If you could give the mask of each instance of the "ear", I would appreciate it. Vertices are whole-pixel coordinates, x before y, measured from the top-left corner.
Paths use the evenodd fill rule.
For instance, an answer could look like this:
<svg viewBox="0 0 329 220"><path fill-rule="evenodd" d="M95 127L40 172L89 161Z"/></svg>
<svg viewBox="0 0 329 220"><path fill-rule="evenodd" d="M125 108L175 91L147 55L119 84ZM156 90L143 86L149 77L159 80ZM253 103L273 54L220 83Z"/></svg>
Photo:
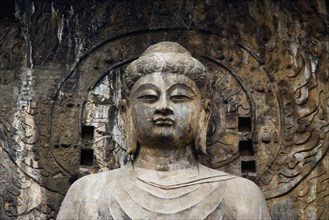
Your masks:
<svg viewBox="0 0 329 220"><path fill-rule="evenodd" d="M205 99L203 105L205 113L205 120L207 121L207 125L208 125L211 115L211 103L209 99Z"/></svg>
<svg viewBox="0 0 329 220"><path fill-rule="evenodd" d="M125 139L126 143L127 153L132 155L136 152L137 146L137 142L136 138L135 127L133 121L131 110L131 107L129 103L126 99L122 99L120 105L121 105L121 109L125 132Z"/></svg>
<svg viewBox="0 0 329 220"><path fill-rule="evenodd" d="M201 114L198 123L198 131L196 131L195 138L195 146L196 150L200 151L205 154L207 154L206 147L207 134L208 126L211 114L210 107L210 101L209 99L205 99L203 105L203 109L201 110Z"/></svg>

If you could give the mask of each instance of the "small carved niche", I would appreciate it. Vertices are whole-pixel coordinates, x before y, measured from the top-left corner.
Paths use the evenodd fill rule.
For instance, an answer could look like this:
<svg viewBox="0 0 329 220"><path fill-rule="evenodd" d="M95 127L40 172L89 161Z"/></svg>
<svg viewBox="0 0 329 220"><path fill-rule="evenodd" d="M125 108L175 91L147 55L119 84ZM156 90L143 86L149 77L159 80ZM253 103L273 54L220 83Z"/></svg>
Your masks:
<svg viewBox="0 0 329 220"><path fill-rule="evenodd" d="M89 141L93 141L94 135L94 126L82 126L81 137L84 140Z"/></svg>
<svg viewBox="0 0 329 220"><path fill-rule="evenodd" d="M250 132L251 130L251 118L249 117L238 117L238 131L243 132Z"/></svg>
<svg viewBox="0 0 329 220"><path fill-rule="evenodd" d="M252 140L240 140L239 145L239 152L240 156L252 156L254 155L253 146Z"/></svg>
<svg viewBox="0 0 329 220"><path fill-rule="evenodd" d="M93 164L93 160L94 154L93 149L81 149L81 152L80 165L88 166L92 166Z"/></svg>
<svg viewBox="0 0 329 220"><path fill-rule="evenodd" d="M241 173L243 174L252 173L256 173L256 163L253 159L252 161L241 161Z"/></svg>

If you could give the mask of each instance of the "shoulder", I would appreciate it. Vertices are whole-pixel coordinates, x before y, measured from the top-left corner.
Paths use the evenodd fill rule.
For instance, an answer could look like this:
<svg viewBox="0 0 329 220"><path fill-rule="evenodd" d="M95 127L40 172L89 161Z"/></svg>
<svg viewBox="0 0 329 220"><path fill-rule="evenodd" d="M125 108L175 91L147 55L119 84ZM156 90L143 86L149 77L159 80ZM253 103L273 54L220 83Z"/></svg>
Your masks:
<svg viewBox="0 0 329 220"><path fill-rule="evenodd" d="M198 165L199 172L202 177L205 176L218 176L216 177L220 176L224 177L228 179L237 177L235 176L234 176L228 173L211 168L208 167L203 165L200 162Z"/></svg>
<svg viewBox="0 0 329 220"><path fill-rule="evenodd" d="M76 191L77 190L81 191L82 190L87 191L92 190L96 188L100 187L106 183L104 182L110 181L111 183L112 179L110 177L117 173L117 170L112 170L114 171L107 171L100 173L88 175L78 179L72 184L68 192Z"/></svg>
<svg viewBox="0 0 329 220"><path fill-rule="evenodd" d="M237 177L232 179L227 182L227 194L225 198L231 207L235 207L236 218L242 218L247 216L252 219L270 219L264 196L260 188L253 182L247 179L241 177Z"/></svg>
<svg viewBox="0 0 329 220"><path fill-rule="evenodd" d="M258 186L253 182L245 178L240 177L236 177L231 180L230 181L231 185L240 193L247 194L259 194L263 196L262 192Z"/></svg>
<svg viewBox="0 0 329 220"><path fill-rule="evenodd" d="M265 200L262 192L258 186L253 182L247 179L240 177L236 177L232 179L231 179L227 182L226 187L228 194L236 199L238 199L242 202L249 202L252 200L253 204L260 204L264 202L265 202Z"/></svg>
<svg viewBox="0 0 329 220"><path fill-rule="evenodd" d="M64 202L69 202L73 203L76 202L80 202L86 199L86 198L90 198L96 196L104 187L105 189L105 184L111 184L112 181L113 183L113 178L109 178L113 175L111 174L117 173L117 171L113 172L114 171L108 171L100 173L88 175L81 178L75 181L71 186L67 192L65 197Z"/></svg>
<svg viewBox="0 0 329 220"><path fill-rule="evenodd" d="M203 176L216 177L220 177L218 180L222 182L222 187L219 187L218 190L222 191L225 205L226 212L231 216L234 216L235 219L270 219L264 196L262 192L258 186L253 182L247 179L229 174L224 172L205 167L201 165L199 170L203 172Z"/></svg>
<svg viewBox="0 0 329 220"><path fill-rule="evenodd" d="M93 216L97 210L97 204L103 199L103 195L111 196L112 191L115 187L116 178L120 173L121 168L116 170L108 171L96 174L88 175L81 178L74 182L68 191L64 199L59 212L57 219L79 219L78 214L85 216Z"/></svg>
<svg viewBox="0 0 329 220"><path fill-rule="evenodd" d="M79 195L80 198L85 195L86 197L88 194L96 196L99 192L104 192L104 188L108 190L114 187L115 184L122 175L123 171L124 171L125 167L117 169L116 169L99 173L85 176L79 179L72 184L67 193L67 195L70 195L74 194Z"/></svg>
<svg viewBox="0 0 329 220"><path fill-rule="evenodd" d="M74 182L69 189L65 197L65 200L69 199L71 201L84 201L88 197L88 201L92 201L93 198L97 199L106 190L109 194L115 188L115 184L118 180L122 171L122 167L114 170L102 172L100 173L88 175L81 178Z"/></svg>
<svg viewBox="0 0 329 220"><path fill-rule="evenodd" d="M245 178L240 177L232 175L218 170L212 169L200 164L199 166L200 170L201 171L203 176L220 176L225 180L226 184L226 190L230 195L234 195L237 194L241 197L244 197L249 198L253 196L259 196L263 198L263 194L259 187L253 182Z"/></svg>
<svg viewBox="0 0 329 220"><path fill-rule="evenodd" d="M243 195L254 194L258 194L262 195L262 193L258 186L253 182L245 178L240 177L214 169L205 166L201 164L199 164L199 169L200 173L204 176L220 176L225 178L226 179L227 189L230 193L231 190L235 192Z"/></svg>

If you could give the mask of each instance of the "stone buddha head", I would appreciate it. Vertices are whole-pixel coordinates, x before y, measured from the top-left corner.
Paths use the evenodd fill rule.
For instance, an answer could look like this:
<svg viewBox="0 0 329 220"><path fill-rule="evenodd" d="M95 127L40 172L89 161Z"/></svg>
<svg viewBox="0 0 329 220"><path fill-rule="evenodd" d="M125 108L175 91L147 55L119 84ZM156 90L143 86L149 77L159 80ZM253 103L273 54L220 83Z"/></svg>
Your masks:
<svg viewBox="0 0 329 220"><path fill-rule="evenodd" d="M123 100L123 118L126 129L126 135L127 153L134 154L138 146L142 146L156 148L171 148L184 147L188 145L194 145L194 149L198 152L206 152L206 141L207 129L210 116L210 101L206 98L207 86L207 74L204 65L194 58L191 55L187 50L177 43L171 42L161 42L151 46L136 60L131 63L126 69L124 77L124 89L126 99Z"/></svg>

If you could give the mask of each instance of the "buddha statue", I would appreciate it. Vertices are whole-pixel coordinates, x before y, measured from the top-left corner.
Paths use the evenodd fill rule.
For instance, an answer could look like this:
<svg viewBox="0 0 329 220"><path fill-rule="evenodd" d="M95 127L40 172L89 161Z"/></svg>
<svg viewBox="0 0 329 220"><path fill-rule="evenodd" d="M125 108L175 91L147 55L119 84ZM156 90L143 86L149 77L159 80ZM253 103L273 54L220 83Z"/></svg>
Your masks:
<svg viewBox="0 0 329 220"><path fill-rule="evenodd" d="M69 189L57 217L59 219L270 219L264 198L260 189L252 181L203 166L198 161L198 155L206 152L206 144L207 128L211 113L210 102L207 98L207 74L204 65L190 55L188 51L179 44L172 42L162 42L151 46L136 60L127 67L124 77L126 98L122 102L122 116L125 124L127 152L135 156L132 162L118 169L86 176L76 181Z"/></svg>

